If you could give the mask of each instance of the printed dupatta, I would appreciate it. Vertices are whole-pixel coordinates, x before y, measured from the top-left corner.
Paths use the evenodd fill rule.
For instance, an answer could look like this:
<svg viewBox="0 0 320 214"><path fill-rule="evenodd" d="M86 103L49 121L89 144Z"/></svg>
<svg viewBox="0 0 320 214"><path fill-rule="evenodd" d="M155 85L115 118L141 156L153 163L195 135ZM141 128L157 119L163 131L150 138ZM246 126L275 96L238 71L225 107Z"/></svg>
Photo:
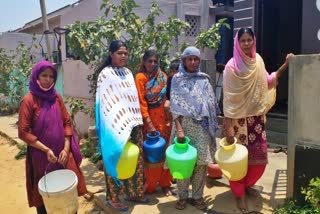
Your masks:
<svg viewBox="0 0 320 214"><path fill-rule="evenodd" d="M170 102L170 109L174 120L181 115L189 117L196 121L208 120L208 129L211 136L215 138L215 133L218 127L217 119L217 115L220 111L214 94L213 89L210 83L210 77L206 74L200 71L200 69L193 73L190 73L185 70L183 64L180 64L178 73L174 75L172 81L171 85Z"/></svg>
<svg viewBox="0 0 320 214"><path fill-rule="evenodd" d="M96 102L96 127L102 154L104 164L107 174L117 180L118 174L116 168L122 152L125 145L128 140L133 129L135 127L143 124L137 90L135 84L133 76L130 70L126 68L113 68L109 66L104 68L99 75L97 83Z"/></svg>
<svg viewBox="0 0 320 214"><path fill-rule="evenodd" d="M167 80L165 76L159 68L155 75L151 78L149 80L145 85L145 87L147 91L145 97L145 99L147 103L149 108L156 108L162 104L166 91L167 85Z"/></svg>

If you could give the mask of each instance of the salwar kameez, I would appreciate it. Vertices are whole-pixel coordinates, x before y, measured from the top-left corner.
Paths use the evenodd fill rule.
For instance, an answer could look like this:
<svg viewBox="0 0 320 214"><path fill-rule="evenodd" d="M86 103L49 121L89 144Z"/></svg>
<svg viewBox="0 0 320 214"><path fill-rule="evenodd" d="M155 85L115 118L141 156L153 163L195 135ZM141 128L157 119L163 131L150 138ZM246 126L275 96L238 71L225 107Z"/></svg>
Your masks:
<svg viewBox="0 0 320 214"><path fill-rule="evenodd" d="M121 180L122 184L119 185L119 182L116 183L112 177L106 174L106 190L107 190L106 194L107 200L116 201L118 200L118 196L122 194L124 194L130 198L141 197L145 196L144 195L144 186L143 163L143 152L142 145L143 141L142 134L142 127L140 126L136 126L133 130L131 134L131 142L135 144L139 147L140 152L139 156L136 171L132 178Z"/></svg>
<svg viewBox="0 0 320 214"><path fill-rule="evenodd" d="M235 137L237 138L239 143L247 147L248 151L248 168L246 176L242 179L238 181L230 181L230 187L232 191L236 197L242 197L245 193L246 188L254 186L256 182L260 179L264 172L268 162L267 153L267 146L265 124L265 114L260 116L255 116L239 119L233 119L231 123L235 133Z"/></svg>
<svg viewBox="0 0 320 214"><path fill-rule="evenodd" d="M182 117L181 121L182 125L185 135L190 138L190 145L194 146L197 150L197 159L195 168L191 177L187 179L181 180L177 180L178 194L179 199L187 199L188 197L189 185L192 184L192 198L197 200L203 197L203 193L206 180L207 171L207 167L208 163L212 163L213 161L212 157L213 157L216 150L216 145L215 138L212 137L207 129L204 129L200 123L195 122L191 118L187 117ZM171 136L171 143L173 140L176 135L176 129L174 125Z"/></svg>
<svg viewBox="0 0 320 214"><path fill-rule="evenodd" d="M160 132L160 136L165 139L166 143L165 147L167 148L169 144L169 140L171 131L171 123L168 127L167 123L167 119L164 109L165 98L155 106L151 106L148 102L147 97L148 92L147 85L151 80L143 73L138 73L136 76L136 85L139 96L139 99L142 116L145 119L149 117L155 129ZM145 157L144 163L145 187L145 193L152 193L156 192L156 188L158 185L162 188L170 188L171 186L172 175L171 175L169 170L164 168L164 160L159 163L149 163ZM146 139L146 135L148 131L148 125L144 122L143 131L144 139ZM167 76L164 72L160 71L163 77L166 81ZM161 84L153 83L154 87L160 87Z"/></svg>

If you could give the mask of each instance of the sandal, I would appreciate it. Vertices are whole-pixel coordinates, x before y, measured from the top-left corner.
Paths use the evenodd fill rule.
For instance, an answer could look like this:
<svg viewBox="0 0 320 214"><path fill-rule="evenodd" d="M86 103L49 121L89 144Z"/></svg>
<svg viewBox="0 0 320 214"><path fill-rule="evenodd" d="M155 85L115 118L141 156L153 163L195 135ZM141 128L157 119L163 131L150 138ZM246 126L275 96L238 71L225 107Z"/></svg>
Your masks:
<svg viewBox="0 0 320 214"><path fill-rule="evenodd" d="M179 210L182 210L186 208L186 204L187 204L185 199L179 199L175 204L175 208Z"/></svg>
<svg viewBox="0 0 320 214"><path fill-rule="evenodd" d="M193 201L193 205L198 209L201 210L205 210L207 207L207 205L203 197L200 197L202 198L196 199Z"/></svg>
<svg viewBox="0 0 320 214"><path fill-rule="evenodd" d="M150 202L151 201L147 198L145 197L134 197L130 198L125 198L126 201L132 202L140 204L149 204Z"/></svg>
<svg viewBox="0 0 320 214"><path fill-rule="evenodd" d="M110 201L106 201L106 205L111 208L116 210L120 212L124 212L128 211L128 207L124 204L119 201L114 202Z"/></svg>
<svg viewBox="0 0 320 214"><path fill-rule="evenodd" d="M175 195L177 194L173 192L171 187L162 187L162 191L165 197L166 196L168 196L166 197Z"/></svg>

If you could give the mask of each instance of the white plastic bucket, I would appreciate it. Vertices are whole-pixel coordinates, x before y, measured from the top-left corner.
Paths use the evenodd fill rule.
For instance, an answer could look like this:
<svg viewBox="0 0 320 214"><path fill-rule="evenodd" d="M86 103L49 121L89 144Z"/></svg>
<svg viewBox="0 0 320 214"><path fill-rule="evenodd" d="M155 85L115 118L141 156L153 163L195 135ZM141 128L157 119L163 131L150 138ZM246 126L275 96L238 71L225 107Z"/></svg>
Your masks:
<svg viewBox="0 0 320 214"><path fill-rule="evenodd" d="M69 214L75 214L77 211L79 206L78 201L78 196L77 189L78 179L76 175L73 171L66 169L60 169L62 170L57 170L49 173L44 176L39 180L38 184L38 188L39 192L43 199L46 210L48 214L62 214L60 213Z"/></svg>

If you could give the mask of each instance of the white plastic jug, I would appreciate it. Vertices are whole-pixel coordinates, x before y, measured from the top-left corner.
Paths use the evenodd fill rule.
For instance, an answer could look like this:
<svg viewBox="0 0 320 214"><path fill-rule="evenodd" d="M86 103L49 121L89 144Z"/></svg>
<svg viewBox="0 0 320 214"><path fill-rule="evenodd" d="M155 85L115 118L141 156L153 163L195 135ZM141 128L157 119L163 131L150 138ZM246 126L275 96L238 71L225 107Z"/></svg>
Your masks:
<svg viewBox="0 0 320 214"><path fill-rule="evenodd" d="M77 211L79 206L78 201L78 196L77 189L78 179L75 173L68 169L62 169L60 170L52 171L41 178L38 183L38 188L39 192L43 199L46 210L48 214L62 214L60 213L69 214L75 214Z"/></svg>
<svg viewBox="0 0 320 214"><path fill-rule="evenodd" d="M234 143L230 145L227 142L226 138L222 138L219 143L220 144L220 148L216 151L215 155L215 159L221 169L223 174L228 180L233 181L237 181L243 179L247 173L248 163L248 151L246 147L240 144L237 144L237 140L238 139L234 138Z"/></svg>

